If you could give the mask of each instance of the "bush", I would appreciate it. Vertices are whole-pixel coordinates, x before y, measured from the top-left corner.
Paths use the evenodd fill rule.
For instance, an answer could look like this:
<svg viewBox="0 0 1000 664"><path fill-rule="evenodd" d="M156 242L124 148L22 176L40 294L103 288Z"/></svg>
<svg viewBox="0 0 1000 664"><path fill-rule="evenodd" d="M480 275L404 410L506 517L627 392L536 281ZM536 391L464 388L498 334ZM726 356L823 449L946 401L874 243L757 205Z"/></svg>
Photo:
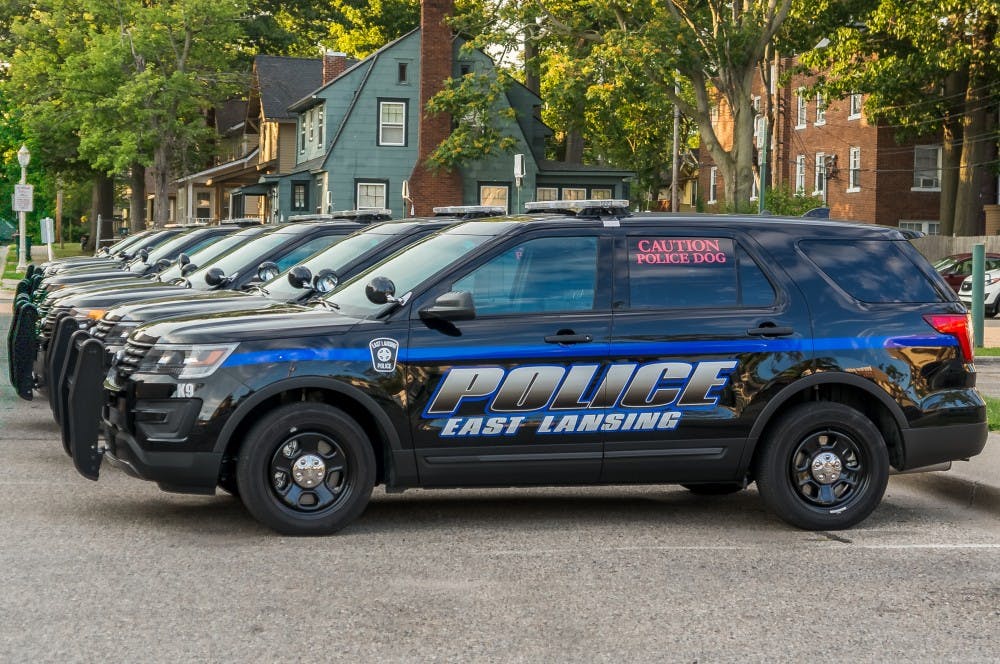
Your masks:
<svg viewBox="0 0 1000 664"><path fill-rule="evenodd" d="M800 216L813 208L825 206L824 201L819 197L796 194L793 190L786 186L782 186L774 189L768 189L765 193L765 203L767 211L777 216Z"/></svg>

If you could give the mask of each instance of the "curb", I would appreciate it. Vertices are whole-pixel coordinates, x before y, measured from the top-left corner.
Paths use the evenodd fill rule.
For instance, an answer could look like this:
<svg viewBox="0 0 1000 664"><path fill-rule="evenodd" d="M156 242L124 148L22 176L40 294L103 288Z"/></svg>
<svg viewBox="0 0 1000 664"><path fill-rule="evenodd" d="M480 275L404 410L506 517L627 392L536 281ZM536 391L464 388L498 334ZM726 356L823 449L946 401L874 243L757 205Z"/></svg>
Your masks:
<svg viewBox="0 0 1000 664"><path fill-rule="evenodd" d="M1000 512L1000 487L989 485L979 481L957 475L949 474L954 471L945 471L928 473L896 476L916 484L920 484L924 489L945 499L962 504L968 508L994 513Z"/></svg>
<svg viewBox="0 0 1000 664"><path fill-rule="evenodd" d="M974 358L974 364L987 364L991 365L996 364L1000 364L1000 356L978 356Z"/></svg>

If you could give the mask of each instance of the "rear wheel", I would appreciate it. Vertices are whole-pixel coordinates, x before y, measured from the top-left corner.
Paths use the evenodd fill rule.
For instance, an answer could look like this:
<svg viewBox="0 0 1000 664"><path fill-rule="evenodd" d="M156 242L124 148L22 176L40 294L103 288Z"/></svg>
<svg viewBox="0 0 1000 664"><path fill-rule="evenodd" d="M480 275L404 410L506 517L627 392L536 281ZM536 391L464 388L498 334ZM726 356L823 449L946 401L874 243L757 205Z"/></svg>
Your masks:
<svg viewBox="0 0 1000 664"><path fill-rule="evenodd" d="M888 452L881 433L867 417L849 406L828 402L812 402L794 407L779 420L769 434L756 458L755 475L760 494L769 508L788 523L809 530L833 530L851 527L866 518L879 504L886 488L889 468Z"/></svg>
<svg viewBox="0 0 1000 664"><path fill-rule="evenodd" d="M376 462L371 444L362 428L341 410L325 404L300 402L282 406L267 414L250 430L241 450L237 466L237 481L240 497L251 514L259 521L282 534L291 535L323 535L335 533L359 516L368 503L374 483Z"/></svg>

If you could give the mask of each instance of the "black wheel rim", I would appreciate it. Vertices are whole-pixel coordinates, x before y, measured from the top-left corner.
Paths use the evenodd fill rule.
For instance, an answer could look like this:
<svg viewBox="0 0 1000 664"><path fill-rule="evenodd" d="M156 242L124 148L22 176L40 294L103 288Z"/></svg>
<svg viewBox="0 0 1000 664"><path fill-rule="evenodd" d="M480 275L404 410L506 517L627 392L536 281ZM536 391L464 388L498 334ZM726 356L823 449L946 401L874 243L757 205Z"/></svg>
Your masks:
<svg viewBox="0 0 1000 664"><path fill-rule="evenodd" d="M276 447L269 464L266 480L272 494L283 507L304 514L318 514L335 510L351 492L353 485L349 461L343 447L331 437L317 432L295 432L290 434Z"/></svg>
<svg viewBox="0 0 1000 664"><path fill-rule="evenodd" d="M792 486L797 496L809 506L829 511L846 506L859 497L868 485L870 477L869 461L861 446L846 432L829 428L809 434L797 445L790 458L789 471Z"/></svg>

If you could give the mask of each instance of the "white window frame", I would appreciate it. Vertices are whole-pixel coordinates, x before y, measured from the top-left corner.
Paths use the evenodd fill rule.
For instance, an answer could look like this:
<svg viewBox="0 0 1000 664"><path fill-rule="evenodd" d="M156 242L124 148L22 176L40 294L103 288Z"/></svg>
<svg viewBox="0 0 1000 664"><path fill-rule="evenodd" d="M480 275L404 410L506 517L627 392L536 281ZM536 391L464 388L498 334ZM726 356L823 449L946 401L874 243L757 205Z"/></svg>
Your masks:
<svg viewBox="0 0 1000 664"><path fill-rule="evenodd" d="M752 173L751 186L750 200L755 201L759 199L759 174L756 172Z"/></svg>
<svg viewBox="0 0 1000 664"><path fill-rule="evenodd" d="M539 202L550 201L556 201L559 197L559 191L558 187L536 187L535 201Z"/></svg>
<svg viewBox="0 0 1000 664"><path fill-rule="evenodd" d="M317 110L317 135L319 148L322 148L325 142L324 135L324 123L325 107L321 105Z"/></svg>
<svg viewBox="0 0 1000 664"><path fill-rule="evenodd" d="M306 140L306 118L305 114L300 114L299 117L299 153L302 154L305 152Z"/></svg>
<svg viewBox="0 0 1000 664"><path fill-rule="evenodd" d="M805 192L806 174L806 154L799 154L796 158L795 185L795 194L799 196L804 196Z"/></svg>
<svg viewBox="0 0 1000 664"><path fill-rule="evenodd" d="M406 123L407 105L405 101L379 101L379 125L378 146L392 146L397 147L406 145ZM398 123L394 122L386 122L385 117L385 112L388 107L402 107L402 121ZM400 128L401 138L399 142L392 142L385 140L385 128Z"/></svg>
<svg viewBox="0 0 1000 664"><path fill-rule="evenodd" d="M386 203L387 187L386 182L364 181L358 181L356 184L356 209L383 209L387 207ZM369 204L362 203L362 187L367 188L371 188L371 192L381 190L381 194L374 194L374 202ZM365 192L365 198L370 200L373 195L369 192Z"/></svg>
<svg viewBox="0 0 1000 664"><path fill-rule="evenodd" d="M315 109L310 109L308 113L307 127L308 129L308 140L311 144L315 139Z"/></svg>
<svg viewBox="0 0 1000 664"><path fill-rule="evenodd" d="M709 199L706 203L713 204L717 203L718 183L718 169L716 166L712 166L710 170L709 191Z"/></svg>
<svg viewBox="0 0 1000 664"><path fill-rule="evenodd" d="M503 205L509 214L510 208L510 186L503 184L479 184L479 197L480 205L489 205L496 206ZM485 195L488 190L496 193L503 192L503 202L499 202L499 197Z"/></svg>
<svg viewBox="0 0 1000 664"><path fill-rule="evenodd" d="M808 109L804 89L800 88L797 92L797 104L796 129L803 129L807 126Z"/></svg>
<svg viewBox="0 0 1000 664"><path fill-rule="evenodd" d="M849 98L849 113L847 119L850 120L856 120L861 118L863 104L862 95L859 93L852 93Z"/></svg>
<svg viewBox="0 0 1000 664"><path fill-rule="evenodd" d="M914 155L913 170L914 176L911 191L930 192L936 192L940 191L940 186L942 170L942 149L940 145L920 145L914 147ZM931 150L936 150L936 177L928 178L918 176L917 162L918 152L926 152ZM925 184L928 180L930 184Z"/></svg>
<svg viewBox="0 0 1000 664"><path fill-rule="evenodd" d="M591 189L590 193L588 197L591 200L611 200L613 197L613 190L609 187L596 187Z"/></svg>
<svg viewBox="0 0 1000 664"><path fill-rule="evenodd" d="M821 126L826 124L826 105L824 97L822 93L816 92L816 109L814 126Z"/></svg>
<svg viewBox="0 0 1000 664"><path fill-rule="evenodd" d="M587 200L587 190L583 187L563 187L561 191L561 200Z"/></svg>
<svg viewBox="0 0 1000 664"><path fill-rule="evenodd" d="M826 155L822 152L818 152L815 157L814 186L813 196L820 196L824 194L827 185L826 170Z"/></svg>
<svg viewBox="0 0 1000 664"><path fill-rule="evenodd" d="M940 235L940 221L934 221L898 220L898 228L905 230L913 230L921 232L927 235Z"/></svg>
<svg viewBox="0 0 1000 664"><path fill-rule="evenodd" d="M849 150L848 179L848 184L847 193L856 193L861 191L860 177L861 167L861 148L857 146L852 146Z"/></svg>

